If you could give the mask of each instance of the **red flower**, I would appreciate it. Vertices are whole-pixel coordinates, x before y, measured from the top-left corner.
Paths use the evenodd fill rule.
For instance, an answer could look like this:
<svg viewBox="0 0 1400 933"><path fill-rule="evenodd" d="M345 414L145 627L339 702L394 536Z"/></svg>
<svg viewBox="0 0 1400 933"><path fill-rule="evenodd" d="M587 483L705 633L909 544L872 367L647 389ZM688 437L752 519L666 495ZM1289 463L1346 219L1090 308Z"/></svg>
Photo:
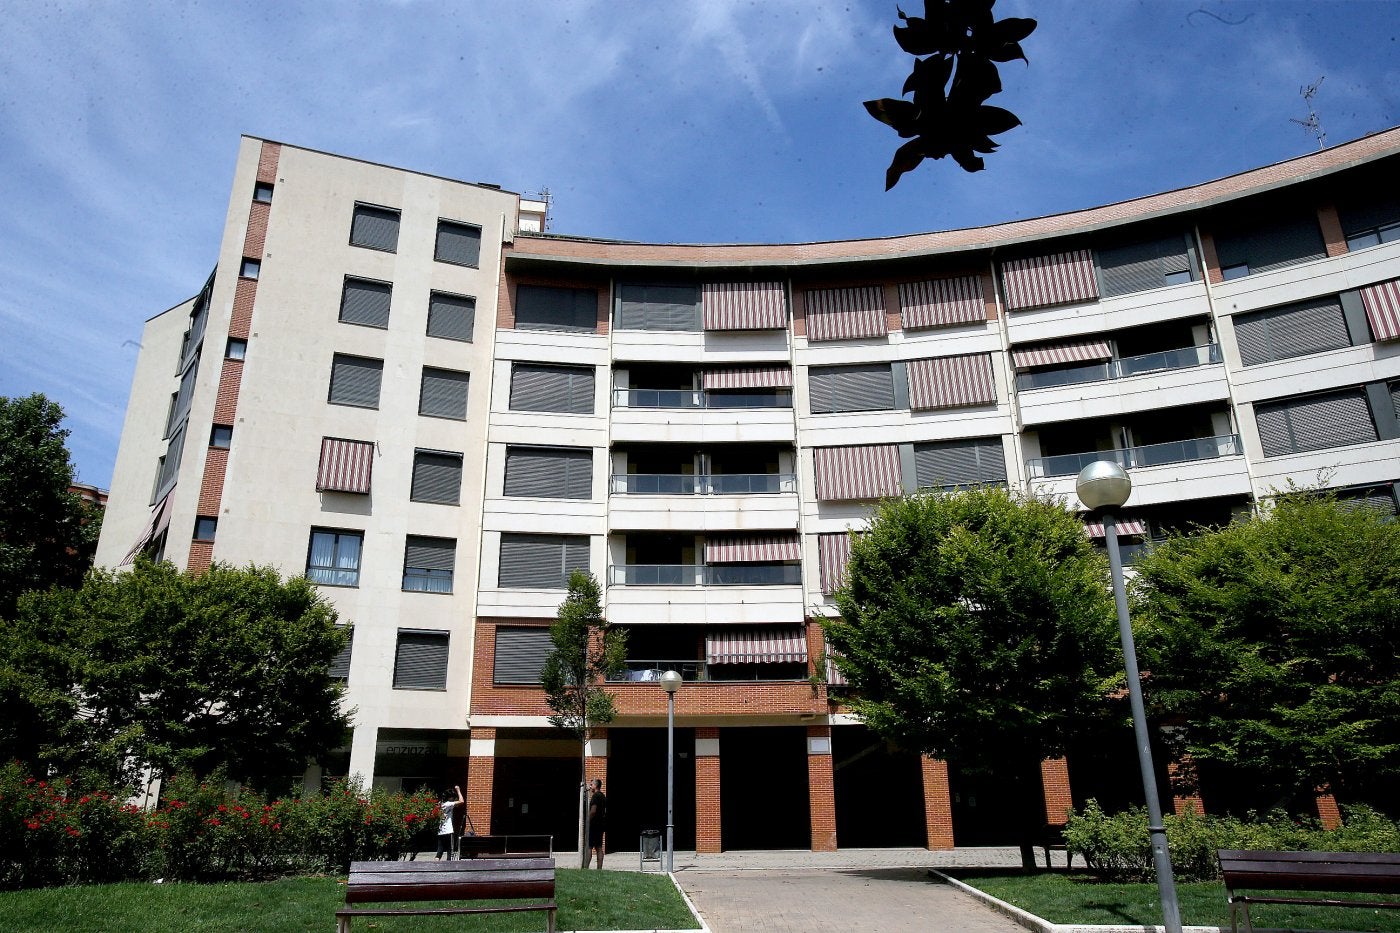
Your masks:
<svg viewBox="0 0 1400 933"><path fill-rule="evenodd" d="M217 808L218 812L222 813L227 812L228 808L225 804L220 804Z"/></svg>
<svg viewBox="0 0 1400 933"><path fill-rule="evenodd" d="M27 821L26 824L27 828L31 830L36 830L40 828L40 823L32 821Z"/></svg>
<svg viewBox="0 0 1400 933"><path fill-rule="evenodd" d="M209 825L216 826L222 825L221 824L217 817L211 817L206 821Z"/></svg>
<svg viewBox="0 0 1400 933"><path fill-rule="evenodd" d="M81 832L75 828L69 827L66 831L69 836L76 838L81 836Z"/></svg>

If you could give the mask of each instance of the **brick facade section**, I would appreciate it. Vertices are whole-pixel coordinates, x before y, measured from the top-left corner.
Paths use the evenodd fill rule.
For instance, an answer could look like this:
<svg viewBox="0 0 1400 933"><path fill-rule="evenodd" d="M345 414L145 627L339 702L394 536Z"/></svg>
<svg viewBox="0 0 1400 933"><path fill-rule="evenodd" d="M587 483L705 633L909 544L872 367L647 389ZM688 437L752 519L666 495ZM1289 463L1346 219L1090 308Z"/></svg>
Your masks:
<svg viewBox="0 0 1400 933"><path fill-rule="evenodd" d="M1349 251L1335 204L1329 201L1318 205L1318 222L1326 247L1326 256L1331 257L1336 257L1344 255Z"/></svg>
<svg viewBox="0 0 1400 933"><path fill-rule="evenodd" d="M207 571L212 563L213 548L214 542L210 541L192 541L187 566L187 572L197 574Z"/></svg>
<svg viewBox="0 0 1400 933"><path fill-rule="evenodd" d="M209 448L206 455L204 470L196 514L203 516L217 517L220 510L221 498L228 458L228 450L221 448Z"/></svg>
<svg viewBox="0 0 1400 933"><path fill-rule="evenodd" d="M239 360L223 359L212 424L232 426L235 422L237 402L241 384L241 376L245 361Z"/></svg>
<svg viewBox="0 0 1400 933"><path fill-rule="evenodd" d="M257 284L256 280L240 277L237 282L232 313L230 323L229 336L234 338L247 339L249 335Z"/></svg>
<svg viewBox="0 0 1400 933"><path fill-rule="evenodd" d="M808 768L811 848L814 851L835 851L837 847L837 837L835 811L833 758L830 752L823 754L812 754L810 748L807 756ZM830 742L831 730L829 726L807 726L807 740L824 737Z"/></svg>
<svg viewBox="0 0 1400 933"><path fill-rule="evenodd" d="M275 142L263 141L261 148L256 178L259 183L275 184L278 160L280 156L281 145Z"/></svg>
<svg viewBox="0 0 1400 933"><path fill-rule="evenodd" d="M252 202L250 210L250 215L243 248L242 256L260 259L263 255L269 214L271 205L265 202Z"/></svg>
<svg viewBox="0 0 1400 933"><path fill-rule="evenodd" d="M927 848L931 850L952 850L954 845L952 805L947 762L924 755L921 759L923 782Z"/></svg>
<svg viewBox="0 0 1400 933"><path fill-rule="evenodd" d="M1189 808L1202 815L1206 812L1203 799L1200 793L1197 771L1194 759L1188 752L1183 751L1178 759L1167 761L1167 772L1172 795L1173 813L1182 814Z"/></svg>
<svg viewBox="0 0 1400 933"><path fill-rule="evenodd" d="M1332 794L1325 792L1319 792L1316 798L1316 804L1319 819L1324 829L1329 830L1338 828L1342 822L1340 811L1336 799Z"/></svg>
<svg viewBox="0 0 1400 933"><path fill-rule="evenodd" d="M1210 233L1201 230L1200 235L1202 250L1202 259L1205 266L1207 282L1214 285L1220 284L1224 281L1213 237Z"/></svg>
<svg viewBox="0 0 1400 933"><path fill-rule="evenodd" d="M1062 757L1043 759L1040 765L1044 803L1045 821L1048 826L1063 826L1067 821L1067 813L1073 806L1067 759Z"/></svg>
<svg viewBox="0 0 1400 933"><path fill-rule="evenodd" d="M474 756L469 757L465 792L467 812L477 833L485 835L491 833L491 820L494 785L494 756ZM472 740L490 740L496 737L496 729L487 727L474 727L471 731Z"/></svg>
<svg viewBox="0 0 1400 933"><path fill-rule="evenodd" d="M1000 315L997 297L995 278L990 272L983 272L979 276L983 293L987 321L996 321Z"/></svg>
<svg viewBox="0 0 1400 933"><path fill-rule="evenodd" d="M516 292L520 284L597 290L597 312L595 332L600 335L607 335L610 328L611 294L607 280L526 276L507 276L503 262L499 286L496 325L498 329L514 329ZM506 246L504 252L508 258L512 247Z"/></svg>
<svg viewBox="0 0 1400 933"><path fill-rule="evenodd" d="M701 853L718 853L722 851L720 765L719 756L697 754L695 759L696 785L695 791L696 803L696 852ZM700 727L695 730L695 740L719 739L719 729L714 727Z"/></svg>

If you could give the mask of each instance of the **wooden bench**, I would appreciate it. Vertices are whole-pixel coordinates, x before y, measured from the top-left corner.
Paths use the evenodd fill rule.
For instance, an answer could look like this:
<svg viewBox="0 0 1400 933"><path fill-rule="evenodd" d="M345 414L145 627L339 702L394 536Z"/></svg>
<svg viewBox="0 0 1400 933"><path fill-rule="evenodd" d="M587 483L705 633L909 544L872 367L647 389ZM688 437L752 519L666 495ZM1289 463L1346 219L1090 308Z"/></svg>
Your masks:
<svg viewBox="0 0 1400 933"><path fill-rule="evenodd" d="M1400 908L1400 901L1387 901L1239 894L1238 889L1368 893L1375 894L1400 892L1400 853L1353 853L1250 850L1218 850L1218 856L1230 909L1231 930L1237 930L1237 912L1243 914L1244 929L1252 933L1253 928L1249 915L1249 904L1256 903L1383 908Z"/></svg>
<svg viewBox="0 0 1400 933"><path fill-rule="evenodd" d="M1052 851L1063 851L1066 855L1066 870L1072 868L1073 852L1068 848L1065 837L1063 824L1048 824L1043 831L1041 846L1044 856L1047 870L1052 869L1051 855Z"/></svg>
<svg viewBox="0 0 1400 933"><path fill-rule="evenodd" d="M547 910L547 930L552 933L556 930L555 865L553 857L536 858L481 859L434 861L373 861L352 863L345 893L345 904L410 902L415 901L531 900L535 903L486 906L375 908L346 907L336 911L337 933L349 933L352 918L359 916L440 915Z"/></svg>
<svg viewBox="0 0 1400 933"><path fill-rule="evenodd" d="M552 856L552 835L465 835L460 838L458 849L459 858L465 859L492 856L498 858L542 857Z"/></svg>

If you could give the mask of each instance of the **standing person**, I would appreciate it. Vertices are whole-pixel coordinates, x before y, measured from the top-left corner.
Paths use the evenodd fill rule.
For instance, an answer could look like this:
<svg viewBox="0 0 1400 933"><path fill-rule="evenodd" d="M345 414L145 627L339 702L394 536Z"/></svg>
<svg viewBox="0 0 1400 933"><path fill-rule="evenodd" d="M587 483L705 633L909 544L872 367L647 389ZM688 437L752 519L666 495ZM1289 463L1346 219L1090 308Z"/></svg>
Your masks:
<svg viewBox="0 0 1400 933"><path fill-rule="evenodd" d="M453 856L453 843L454 837L453 814L456 807L464 803L464 798L461 791L460 786L454 785L450 791L444 791L439 805L442 812L441 823L438 831L436 860L441 860L445 852L450 860Z"/></svg>
<svg viewBox="0 0 1400 933"><path fill-rule="evenodd" d="M604 836L606 831L607 811L607 798L603 792L601 779L594 779L593 784L593 791L590 801L588 817L589 821L588 838L589 853L585 861L585 869L591 860L594 850L597 854L597 868L602 869L604 852Z"/></svg>

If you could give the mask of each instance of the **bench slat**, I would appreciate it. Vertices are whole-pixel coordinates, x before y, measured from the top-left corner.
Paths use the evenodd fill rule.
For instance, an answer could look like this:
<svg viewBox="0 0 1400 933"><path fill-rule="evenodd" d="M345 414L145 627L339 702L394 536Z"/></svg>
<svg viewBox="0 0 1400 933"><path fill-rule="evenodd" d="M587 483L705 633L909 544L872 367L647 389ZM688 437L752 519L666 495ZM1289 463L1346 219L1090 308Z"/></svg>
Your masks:
<svg viewBox="0 0 1400 933"><path fill-rule="evenodd" d="M383 861L363 861L353 862L350 867L351 878L358 872L368 871L379 872L455 872L485 870L495 867L510 869L540 868L551 869L555 867L554 858L537 853L529 857L515 856L465 860Z"/></svg>
<svg viewBox="0 0 1400 933"><path fill-rule="evenodd" d="M470 884L496 882L551 880L554 876L553 871L546 869L527 869L516 871L501 869L456 874L423 872L395 872L391 873L363 872L356 874L350 882L351 887L366 884L386 885L403 884Z"/></svg>
<svg viewBox="0 0 1400 933"><path fill-rule="evenodd" d="M506 905L485 907L407 908L344 908L336 911L336 917L414 915L435 915L514 912L523 911L556 910L557 906L554 901L535 904L517 905Z"/></svg>

